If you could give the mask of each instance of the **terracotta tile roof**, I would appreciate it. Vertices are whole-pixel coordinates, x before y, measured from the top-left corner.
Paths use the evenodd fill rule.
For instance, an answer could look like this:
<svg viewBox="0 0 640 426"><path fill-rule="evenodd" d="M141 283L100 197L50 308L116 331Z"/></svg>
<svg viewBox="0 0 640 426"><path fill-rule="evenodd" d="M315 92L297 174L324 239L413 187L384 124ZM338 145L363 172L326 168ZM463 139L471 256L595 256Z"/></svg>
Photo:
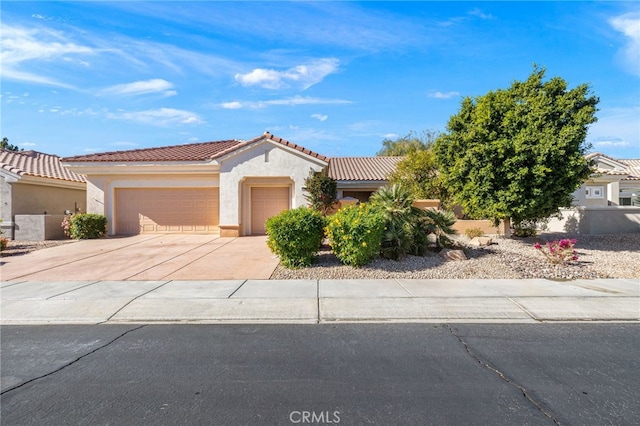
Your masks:
<svg viewBox="0 0 640 426"><path fill-rule="evenodd" d="M394 170L397 164L403 157L335 157L330 160L329 165L328 175L333 178L339 181L382 181L387 180L388 175Z"/></svg>
<svg viewBox="0 0 640 426"><path fill-rule="evenodd" d="M621 163L627 166L627 169L630 175L624 180L640 180L640 159L623 159L621 160L617 160Z"/></svg>
<svg viewBox="0 0 640 426"><path fill-rule="evenodd" d="M588 159L593 159L597 157L601 157L610 160L615 163L617 168L613 169L596 167L595 171L597 174L613 176L627 176L621 180L640 180L640 159L616 159L607 155L597 152L584 156Z"/></svg>
<svg viewBox="0 0 640 426"><path fill-rule="evenodd" d="M244 143L247 145L257 142L266 138L272 141L304 153L315 158L317 158L323 161L328 162L329 158L317 153L316 153L301 146L279 137L273 135L267 131L262 135Z"/></svg>
<svg viewBox="0 0 640 426"><path fill-rule="evenodd" d="M265 138L327 162L329 158L266 132L262 135L248 141L230 140L196 143L163 147L141 149L90 154L63 158L64 162L133 162L156 161L205 161L221 157L243 147L259 141Z"/></svg>
<svg viewBox="0 0 640 426"><path fill-rule="evenodd" d="M134 162L157 161L203 161L211 159L232 148L239 146L243 142L236 140L226 140L224 141L197 143L151 148L90 154L78 156L63 158L63 162Z"/></svg>
<svg viewBox="0 0 640 426"><path fill-rule="evenodd" d="M31 150L29 151L13 151L1 149L0 152L0 168L21 176L23 175L55 179L76 182L86 182L85 177L77 174L69 170L62 165L60 157Z"/></svg>

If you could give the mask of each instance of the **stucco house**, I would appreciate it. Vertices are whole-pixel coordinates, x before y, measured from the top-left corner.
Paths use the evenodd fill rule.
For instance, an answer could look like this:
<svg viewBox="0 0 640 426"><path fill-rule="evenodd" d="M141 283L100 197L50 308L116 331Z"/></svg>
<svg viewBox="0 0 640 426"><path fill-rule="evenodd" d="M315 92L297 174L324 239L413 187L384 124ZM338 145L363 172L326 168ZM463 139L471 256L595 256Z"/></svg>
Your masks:
<svg viewBox="0 0 640 426"><path fill-rule="evenodd" d="M264 234L265 219L284 210L307 204L304 195L304 181L311 171L319 172L328 167L329 173L338 181L340 196L364 197L386 183L385 176L392 169L395 159L359 158L331 159L266 132L262 135L247 141L232 140L83 155L63 159L64 165L74 172L87 176L87 211L106 215L108 222L108 235L177 232L182 233L218 233L222 236L236 236Z"/></svg>
<svg viewBox="0 0 640 426"><path fill-rule="evenodd" d="M595 207L616 206L631 206L634 194L640 197L640 159L615 159L600 153L593 153L585 156L594 162L597 171L574 193L574 202L575 206Z"/></svg>
<svg viewBox="0 0 640 426"><path fill-rule="evenodd" d="M85 177L75 173L63 167L60 157L35 151L14 151L1 149L0 154L0 214L3 237L14 238L15 216L24 215L59 216L64 215L66 211L86 211L86 188ZM60 228L59 220L56 227Z"/></svg>

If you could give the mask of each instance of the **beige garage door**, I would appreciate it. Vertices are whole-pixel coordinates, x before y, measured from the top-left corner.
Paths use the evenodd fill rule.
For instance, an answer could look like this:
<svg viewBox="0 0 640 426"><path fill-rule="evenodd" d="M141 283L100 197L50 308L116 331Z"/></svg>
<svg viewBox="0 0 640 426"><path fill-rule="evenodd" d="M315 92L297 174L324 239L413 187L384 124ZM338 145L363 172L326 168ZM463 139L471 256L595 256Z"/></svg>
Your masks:
<svg viewBox="0 0 640 426"><path fill-rule="evenodd" d="M260 235L265 234L265 221L270 217L278 214L284 210L290 209L290 195L288 187L251 187L251 234L256 235Z"/></svg>
<svg viewBox="0 0 640 426"><path fill-rule="evenodd" d="M217 188L156 188L134 189L116 189L115 199L116 212L116 234L127 235L146 233L208 233L217 231L219 223L219 192Z"/></svg>

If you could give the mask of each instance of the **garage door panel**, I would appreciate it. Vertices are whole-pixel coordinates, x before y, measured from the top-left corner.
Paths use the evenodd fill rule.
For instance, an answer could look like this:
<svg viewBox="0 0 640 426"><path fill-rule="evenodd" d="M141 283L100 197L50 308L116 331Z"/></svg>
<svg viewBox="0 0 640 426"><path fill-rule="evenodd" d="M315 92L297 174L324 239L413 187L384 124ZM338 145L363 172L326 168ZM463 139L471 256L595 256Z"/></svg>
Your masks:
<svg viewBox="0 0 640 426"><path fill-rule="evenodd" d="M219 217L219 193L218 188L150 188L146 189L134 188L116 189L116 234L158 233L206 233L218 231Z"/></svg>
<svg viewBox="0 0 640 426"><path fill-rule="evenodd" d="M290 192L289 187L251 187L251 234L265 234L265 223L268 218L276 215L283 211L290 208Z"/></svg>

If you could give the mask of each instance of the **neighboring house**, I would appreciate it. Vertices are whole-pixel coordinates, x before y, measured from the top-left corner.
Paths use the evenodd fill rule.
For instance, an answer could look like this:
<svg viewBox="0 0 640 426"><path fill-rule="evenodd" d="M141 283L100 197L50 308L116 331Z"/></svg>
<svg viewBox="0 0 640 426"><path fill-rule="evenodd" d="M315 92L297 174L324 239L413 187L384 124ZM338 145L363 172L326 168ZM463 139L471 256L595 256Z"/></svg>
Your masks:
<svg viewBox="0 0 640 426"><path fill-rule="evenodd" d="M73 212L86 210L86 185L84 176L75 173L63 167L58 156L32 151L13 151L1 149L0 154L0 217L2 221L1 225L4 235L13 237L14 219L16 215L64 215L66 211Z"/></svg>
<svg viewBox="0 0 640 426"><path fill-rule="evenodd" d="M337 181L338 193L337 195L338 199L349 197L357 199L360 201L367 201L373 192L388 183L387 179L388 175L394 171L398 163L403 157L339 157L330 159L328 171L328 175Z"/></svg>
<svg viewBox="0 0 640 426"><path fill-rule="evenodd" d="M331 159L266 132L262 135L249 141L233 140L83 155L63 159L64 164L70 169L87 177L87 208L89 212L105 214L108 220L108 234L167 233L218 233L222 236L235 236L265 234L264 224L266 219L284 210L307 204L304 194L304 182L311 171L320 172L329 166L329 175L338 180L339 197L367 198L370 193L386 183L385 178L397 160L393 158L343 158Z"/></svg>
<svg viewBox="0 0 640 426"><path fill-rule="evenodd" d="M615 159L600 153L592 153L585 157L594 161L596 168L596 173L587 180L574 194L574 204L578 206L593 207L616 206L631 206L633 195L640 196L640 160Z"/></svg>

